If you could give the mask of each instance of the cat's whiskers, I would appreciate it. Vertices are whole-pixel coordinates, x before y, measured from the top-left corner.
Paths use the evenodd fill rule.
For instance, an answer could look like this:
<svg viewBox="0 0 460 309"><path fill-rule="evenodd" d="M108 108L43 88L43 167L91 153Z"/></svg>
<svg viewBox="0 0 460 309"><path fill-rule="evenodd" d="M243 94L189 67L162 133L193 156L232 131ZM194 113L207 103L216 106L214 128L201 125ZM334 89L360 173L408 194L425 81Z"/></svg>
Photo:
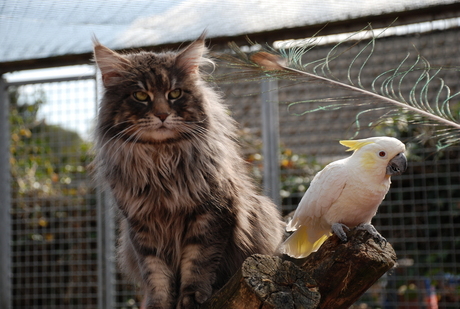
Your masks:
<svg viewBox="0 0 460 309"><path fill-rule="evenodd" d="M201 120L195 121L185 121L182 117L174 116L169 119L162 125L169 130L179 132L177 133L185 134L190 137L199 137L204 134L205 134L209 131L202 126L196 125L203 123L208 119L207 117ZM143 128L151 129L156 130L159 123L155 122L155 118L150 117L139 120L139 125ZM163 127L160 124L159 128Z"/></svg>
<svg viewBox="0 0 460 309"><path fill-rule="evenodd" d="M115 139L116 140L121 139L119 138L126 135L124 134L135 126L135 124L133 124L131 125L119 132L113 136L103 144L100 148L102 149L106 147L111 141ZM112 126L111 128L115 127L116 126ZM104 136L106 135L105 133ZM128 122L127 120L126 122ZM129 137L128 138L129 140Z"/></svg>
<svg viewBox="0 0 460 309"><path fill-rule="evenodd" d="M142 134L141 134L143 130L141 129L143 128L140 128L134 132L131 137L133 137L133 140L131 141L131 145L128 150L127 155L127 159L130 158L134 158L134 148L136 145ZM129 164L128 160L125 160L125 164L127 165ZM129 140L126 140L125 143L129 142Z"/></svg>
<svg viewBox="0 0 460 309"><path fill-rule="evenodd" d="M126 145L130 142L134 140L136 142L140 138L140 134L137 136L141 129L136 130L133 134L127 135L126 131L130 130L136 126L133 124L116 134L106 142L104 144L101 148L109 146L107 147L115 148L117 145L116 149L112 149L112 151L108 150L106 152L107 155L111 156L111 158L114 162L116 160L115 156L116 156L125 149ZM133 157L132 150L128 150L126 160L123 161L124 168L127 168L129 161L127 160L129 156ZM127 136L120 145L114 141L121 140L120 136ZM111 144L110 142L114 140Z"/></svg>
<svg viewBox="0 0 460 309"><path fill-rule="evenodd" d="M205 134L209 132L210 131L206 128L198 125L192 125L188 124L183 127L187 129L193 131L197 133L200 133Z"/></svg>
<svg viewBox="0 0 460 309"><path fill-rule="evenodd" d="M180 132L187 135L191 137L201 137L206 135L209 131L208 129L201 126L196 125L188 123L183 123L183 126L180 127Z"/></svg>
<svg viewBox="0 0 460 309"><path fill-rule="evenodd" d="M105 139L106 135L110 132L110 130L122 124L124 124L130 122L130 120L126 120L121 122L120 122L113 125L109 128L106 130L105 131L105 132L100 139L101 141Z"/></svg>
<svg viewBox="0 0 460 309"><path fill-rule="evenodd" d="M202 123L203 123L209 118L207 117L203 118L202 120L194 121L183 121L183 123L189 124Z"/></svg>

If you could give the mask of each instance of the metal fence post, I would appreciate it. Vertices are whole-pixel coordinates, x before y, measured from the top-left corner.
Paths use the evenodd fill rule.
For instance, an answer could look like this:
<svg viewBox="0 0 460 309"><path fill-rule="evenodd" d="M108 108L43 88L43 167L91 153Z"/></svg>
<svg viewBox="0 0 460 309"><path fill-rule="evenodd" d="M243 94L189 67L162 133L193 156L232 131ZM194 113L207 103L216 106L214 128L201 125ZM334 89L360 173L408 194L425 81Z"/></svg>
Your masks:
<svg viewBox="0 0 460 309"><path fill-rule="evenodd" d="M98 229L98 308L105 309L110 309L115 308L115 275L116 271L115 262L115 254L114 216L112 208L109 202L108 194L102 192L98 189L97 197Z"/></svg>
<svg viewBox="0 0 460 309"><path fill-rule="evenodd" d="M10 309L12 301L11 268L11 222L10 211L11 207L10 186L9 151L9 121L8 116L9 104L7 88L7 84L0 74L0 229L0 304L0 308Z"/></svg>
<svg viewBox="0 0 460 309"><path fill-rule="evenodd" d="M97 205L98 247L98 308L105 309L111 309L116 307L116 278L115 245L115 215L110 194L109 194L99 187L97 189ZM98 70L96 70L96 107L96 115L98 112L99 91L102 89L101 80L98 75Z"/></svg>
<svg viewBox="0 0 460 309"><path fill-rule="evenodd" d="M277 80L264 80L261 84L262 114L262 140L263 138L264 172L263 182L264 188L264 194L268 196L280 207L280 182L279 159L279 124Z"/></svg>

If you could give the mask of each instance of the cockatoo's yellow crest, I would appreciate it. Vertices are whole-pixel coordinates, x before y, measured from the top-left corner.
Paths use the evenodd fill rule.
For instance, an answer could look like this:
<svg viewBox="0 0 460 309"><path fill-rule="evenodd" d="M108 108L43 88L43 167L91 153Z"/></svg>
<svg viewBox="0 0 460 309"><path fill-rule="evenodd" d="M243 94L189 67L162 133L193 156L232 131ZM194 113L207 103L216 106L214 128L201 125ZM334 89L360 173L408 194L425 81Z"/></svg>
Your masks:
<svg viewBox="0 0 460 309"><path fill-rule="evenodd" d="M373 141L365 140L341 140L340 143L341 144L349 148L347 151L354 151L359 149L366 145L374 143Z"/></svg>

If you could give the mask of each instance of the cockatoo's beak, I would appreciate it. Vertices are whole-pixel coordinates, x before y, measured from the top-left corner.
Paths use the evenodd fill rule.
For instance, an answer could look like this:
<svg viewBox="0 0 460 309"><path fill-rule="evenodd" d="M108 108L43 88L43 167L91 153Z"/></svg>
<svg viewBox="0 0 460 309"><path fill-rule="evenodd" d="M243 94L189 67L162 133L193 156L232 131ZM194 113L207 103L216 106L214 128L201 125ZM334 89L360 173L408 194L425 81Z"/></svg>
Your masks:
<svg viewBox="0 0 460 309"><path fill-rule="evenodd" d="M386 174L390 176L393 176L402 174L407 168L407 160L404 154L405 153L400 153L390 160L386 168Z"/></svg>

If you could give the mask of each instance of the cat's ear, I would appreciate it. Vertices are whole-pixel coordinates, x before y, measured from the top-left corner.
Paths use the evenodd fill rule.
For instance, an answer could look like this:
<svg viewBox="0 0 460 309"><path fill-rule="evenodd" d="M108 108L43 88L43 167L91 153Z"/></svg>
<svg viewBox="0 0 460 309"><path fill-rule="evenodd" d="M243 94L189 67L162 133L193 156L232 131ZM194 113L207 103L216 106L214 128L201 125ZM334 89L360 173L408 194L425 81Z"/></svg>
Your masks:
<svg viewBox="0 0 460 309"><path fill-rule="evenodd" d="M93 38L94 50L94 57L95 61L101 72L102 78L103 83L105 87L111 86L117 83L121 76L121 72L128 66L131 65L129 61L121 55L102 45L99 42L96 38Z"/></svg>
<svg viewBox="0 0 460 309"><path fill-rule="evenodd" d="M180 50L179 54L176 59L176 66L183 69L186 73L197 74L199 70L200 65L206 62L212 62L212 61L203 57L207 54L208 50L205 45L205 41L206 31L204 31L197 40L193 42L188 46L181 51Z"/></svg>

